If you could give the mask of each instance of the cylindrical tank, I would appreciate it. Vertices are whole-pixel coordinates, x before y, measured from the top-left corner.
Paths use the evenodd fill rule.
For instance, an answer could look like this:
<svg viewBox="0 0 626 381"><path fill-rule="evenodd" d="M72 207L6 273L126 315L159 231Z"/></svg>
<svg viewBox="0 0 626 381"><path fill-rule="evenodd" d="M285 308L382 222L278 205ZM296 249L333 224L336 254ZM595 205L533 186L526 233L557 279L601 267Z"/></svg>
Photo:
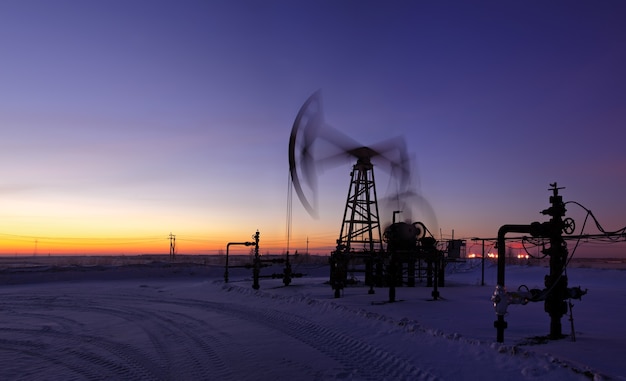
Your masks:
<svg viewBox="0 0 626 381"><path fill-rule="evenodd" d="M388 251L409 250L414 249L416 245L418 237L423 234L417 223L396 222L387 227L384 232L384 240L388 243Z"/></svg>

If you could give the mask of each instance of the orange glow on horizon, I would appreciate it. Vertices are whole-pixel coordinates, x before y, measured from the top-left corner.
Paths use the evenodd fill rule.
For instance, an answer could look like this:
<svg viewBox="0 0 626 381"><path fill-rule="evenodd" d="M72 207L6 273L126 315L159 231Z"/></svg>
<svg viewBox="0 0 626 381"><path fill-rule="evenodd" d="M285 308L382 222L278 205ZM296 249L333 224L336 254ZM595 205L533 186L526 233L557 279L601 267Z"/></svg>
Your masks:
<svg viewBox="0 0 626 381"><path fill-rule="evenodd" d="M170 248L170 239L168 234L139 236L83 236L67 237L50 235L40 236L30 235L0 234L0 255L128 255L151 254L169 254ZM215 255L224 253L229 242L238 242L253 241L254 230L247 234L239 232L235 233L222 233L218 235L182 234L172 233L175 238L175 249L177 254ZM280 254L287 251L303 253L307 251L307 243L309 253L322 255L330 253L334 240L327 235L292 238L288 246L286 238L279 235L260 232L259 250L261 254ZM249 254L252 247L244 247L232 246L229 251L234 254Z"/></svg>

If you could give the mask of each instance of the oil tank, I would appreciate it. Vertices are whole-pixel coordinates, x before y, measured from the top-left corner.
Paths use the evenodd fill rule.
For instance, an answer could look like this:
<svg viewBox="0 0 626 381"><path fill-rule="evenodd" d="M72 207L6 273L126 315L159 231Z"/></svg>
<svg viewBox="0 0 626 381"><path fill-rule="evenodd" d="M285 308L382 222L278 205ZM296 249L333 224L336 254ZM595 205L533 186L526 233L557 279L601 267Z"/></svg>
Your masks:
<svg viewBox="0 0 626 381"><path fill-rule="evenodd" d="M396 251L411 250L415 248L419 237L423 236L424 232L421 223L414 223L412 224L404 222L396 222L387 227L384 232L384 239L388 246L388 251Z"/></svg>

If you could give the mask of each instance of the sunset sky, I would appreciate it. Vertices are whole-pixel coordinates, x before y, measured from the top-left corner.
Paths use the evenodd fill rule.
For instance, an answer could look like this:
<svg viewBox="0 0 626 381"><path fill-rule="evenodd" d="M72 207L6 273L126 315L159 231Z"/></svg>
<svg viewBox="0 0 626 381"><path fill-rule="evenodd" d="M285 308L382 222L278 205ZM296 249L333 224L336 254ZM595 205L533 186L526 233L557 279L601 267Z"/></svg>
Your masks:
<svg viewBox="0 0 626 381"><path fill-rule="evenodd" d="M247 241L259 229L262 252L287 249L288 141L294 119L302 103L314 92L321 89L326 122L366 146L402 135L413 158L413 186L429 202L436 216L418 216L440 238L495 237L499 226L548 220L538 212L548 207L549 183L558 182L565 201L576 201L591 209L607 231L626 227L626 22L626 3L621 1L169 1L6 1L0 1L0 253L168 253L170 232L176 235L179 253L216 253L232 241ZM350 179L350 161L319 174L319 219L312 219L294 196L290 249L304 251L308 242L311 252L328 253L338 237ZM379 198L394 188L385 173L376 172ZM581 208L568 204L568 213L581 228L585 215ZM585 232L598 233L591 222Z"/></svg>

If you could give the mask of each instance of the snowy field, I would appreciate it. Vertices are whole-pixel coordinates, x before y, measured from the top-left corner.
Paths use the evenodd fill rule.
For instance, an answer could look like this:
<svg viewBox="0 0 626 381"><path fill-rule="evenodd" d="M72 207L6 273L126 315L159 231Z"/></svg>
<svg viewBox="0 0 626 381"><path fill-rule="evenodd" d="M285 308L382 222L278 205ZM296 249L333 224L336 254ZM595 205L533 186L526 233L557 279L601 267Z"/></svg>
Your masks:
<svg viewBox="0 0 626 381"><path fill-rule="evenodd" d="M576 341L571 341L571 326L568 315L562 318L564 339L542 343L532 338L548 334L550 320L541 303L509 306L504 344L496 343L495 315L490 298L495 286L496 270L492 263L486 266L486 286L481 286L481 269L479 261L448 265L440 300L432 301L431 290L422 283L414 288L397 288L397 303L387 303L387 289L379 288L374 295L368 295L366 287L348 287L341 298L335 300L328 284L328 267L324 264L294 264L294 271L308 274L285 288L279 279L261 279L259 291L252 290L251 270L240 268L230 270L230 283L224 284L223 267L217 264L151 263L94 263L86 266L6 264L0 271L0 380L113 380L553 380L626 379L626 272L622 270L578 268L568 269L569 285L590 290L573 308ZM508 266L506 276L509 291L523 284L542 289L546 266ZM262 274L283 271L280 266L263 269Z"/></svg>

